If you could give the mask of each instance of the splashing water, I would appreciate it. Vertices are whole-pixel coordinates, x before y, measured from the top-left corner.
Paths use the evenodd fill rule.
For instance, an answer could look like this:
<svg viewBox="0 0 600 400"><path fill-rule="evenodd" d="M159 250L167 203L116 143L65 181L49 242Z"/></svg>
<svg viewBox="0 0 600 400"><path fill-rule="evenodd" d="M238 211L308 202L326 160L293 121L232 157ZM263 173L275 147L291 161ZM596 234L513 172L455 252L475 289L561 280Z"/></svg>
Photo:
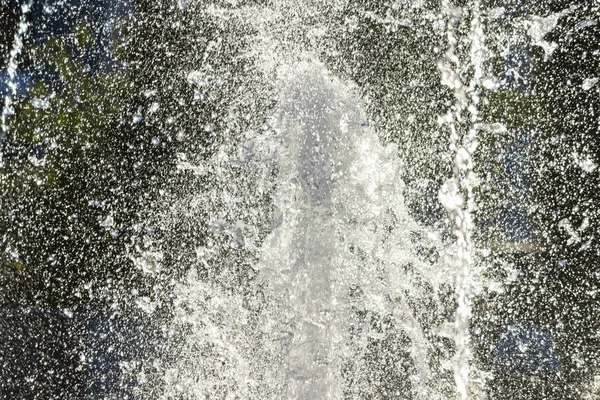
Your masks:
<svg viewBox="0 0 600 400"><path fill-rule="evenodd" d="M177 286L175 330L186 331L177 361L166 373L167 393L195 398L228 396L243 398L336 399L348 396L367 396L382 382L399 398L423 399L452 397L457 389L449 383L453 367L457 372L456 383L461 396L465 395L468 376L468 295L465 289L471 263L467 220L470 209L454 209L464 220L464 241L459 243L459 313L452 328L452 283L456 276L454 256L444 254L439 232L418 225L410 216L402 195L401 165L395 145L384 146L370 124L356 88L331 74L314 53L300 51L262 31L260 40L265 52L280 45L279 58L259 53L257 58L264 69L274 74L278 97L265 134L242 146L251 148L257 158L275 166L273 205L275 210L270 233L257 251L258 259L252 267L258 274L249 284L251 294L224 292L217 281L199 279L193 267L187 281ZM456 339L460 354L452 361L451 337ZM220 228L234 232L244 231L232 226ZM203 262L211 271L220 269ZM229 149L231 155L239 153L240 149ZM209 249L202 248L201 260ZM473 57L481 56L475 48Z"/></svg>
<svg viewBox="0 0 600 400"><path fill-rule="evenodd" d="M441 372L430 369L431 355L437 336L445 336L447 322L440 319L425 325L422 305L429 304L426 314L434 315L448 304L440 296L440 286L452 279L448 261L443 256L435 262L421 260L414 246L427 246L436 254L441 245L435 233L422 228L411 219L403 200L397 149L393 146L384 147L368 124L363 107L351 87L329 74L324 66L311 56L309 60L278 68L279 103L270 121L273 131L261 146L274 152L278 171L274 198L275 216L271 232L259 251L260 257L254 268L258 271L254 292L262 292L257 316L249 316L242 296L221 295L211 284L199 281L193 271L186 284L179 286L179 323L197 325L201 320L205 327L197 328L185 339L185 357L169 371L168 380L171 387L193 396L220 396L222 387L242 398L262 393L261 398L287 398L292 399L337 398L367 390L369 385L361 381L372 344L399 336L394 345L398 354L388 373L410 360L406 373L394 383L396 392L425 399L442 393ZM198 354L199 348L220 348L217 353ZM388 328L381 328L381 320L390 320ZM219 358L226 366L215 371ZM197 308L191 314L183 310Z"/></svg>
<svg viewBox="0 0 600 400"><path fill-rule="evenodd" d="M318 397L339 398L343 392L342 364L352 356L353 347L364 350L359 343L351 343L347 330L352 323L351 288L361 287L365 310L375 313L393 313L399 282L395 281L393 269L411 259L408 244L396 232L419 229L408 218L402 199L402 189L394 147L382 149L377 137L365 123L365 114L352 92L340 82L329 76L323 66L313 62L307 62L280 71L282 91L277 119L274 124L282 138L279 161L278 192L274 203L281 212L282 222L266 241L258 267L277 309L267 314L266 319L274 321L276 329L266 334L272 338L287 332L287 340L279 344L278 353L286 355L282 361L282 386L286 387L285 398L309 399ZM397 221L387 238L384 232L385 218L393 218ZM423 364L419 373L426 377L430 374Z"/></svg>
<svg viewBox="0 0 600 400"><path fill-rule="evenodd" d="M7 212L3 212L6 281L13 285L17 308L33 302L51 288L47 307L55 307L52 296L70 298L55 308L74 324L63 332L82 342L76 379L88 396L176 399L487 399L501 392L521 399L553 387L551 398L565 398L561 378L597 394L596 359L597 323L591 318L596 304L598 274L589 268L599 214L592 207L598 174L597 144L590 139L597 129L598 79L595 69L583 68L561 83L559 73L573 68L570 52L586 44L584 58L599 55L597 47L587 45L597 28L597 8L545 6L541 0L491 8L481 0L366 2L301 0L199 2L192 0L157 2L124 3L123 21L79 22L53 41L48 27L38 31L38 8L23 4L8 59L8 89L4 102L0 143L7 142L1 180ZM106 65L92 44L112 24L121 28L111 33L116 61ZM32 75L31 90L20 96L18 63ZM26 386L47 373L31 374L22 367ZM587 203L564 194L583 188ZM579 325L587 327L586 339L576 343ZM44 22L59 9L44 5ZM578 108L565 118L556 106ZM76 17L71 5L64 2L65 16ZM52 289L46 275L65 285ZM27 36L33 44L31 54L22 45ZM39 292L28 282L39 275ZM19 295L21 282L32 299ZM90 327L75 331L87 317ZM586 127L579 139L568 135ZM79 264L81 273L62 267ZM542 180L552 178L560 190Z"/></svg>

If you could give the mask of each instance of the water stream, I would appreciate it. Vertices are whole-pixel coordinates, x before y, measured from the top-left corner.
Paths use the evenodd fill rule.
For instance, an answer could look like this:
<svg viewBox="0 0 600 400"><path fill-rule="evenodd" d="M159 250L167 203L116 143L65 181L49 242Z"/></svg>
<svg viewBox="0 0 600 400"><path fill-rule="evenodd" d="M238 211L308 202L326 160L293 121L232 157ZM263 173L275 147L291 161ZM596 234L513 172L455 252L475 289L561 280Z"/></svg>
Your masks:
<svg viewBox="0 0 600 400"><path fill-rule="evenodd" d="M274 328L265 336L285 339L278 345L283 373L281 385L286 388L285 398L311 399L316 397L341 398L344 392L343 364L352 359L363 357L370 337L369 327L359 334L351 335L350 328L361 323L356 317L354 307L369 314L399 317L393 325L406 324L411 342L417 380L427 381L431 374L423 353L424 335L406 301L402 286L406 278L396 269L411 268L416 275L425 275L432 266L416 262L408 235L424 235L423 231L409 216L402 198L402 187L395 147L384 148L367 122L364 110L356 96L349 87L330 75L316 59L281 69L278 87L282 88L274 127L281 141L278 153L277 193L273 200L282 220L263 246L258 266L271 300L278 307L266 316ZM405 304L400 312L396 303Z"/></svg>
<svg viewBox="0 0 600 400"><path fill-rule="evenodd" d="M18 66L19 57L23 47L23 39L26 34L29 27L28 24L27 17L32 5L31 1L21 6L21 13L19 21L18 30L14 36L14 42L10 52L7 68L8 77L7 92L4 99L4 103L1 116L1 126L2 132L0 135L0 147L8 131L7 117L14 112L12 107L13 99L17 94L17 89L16 74ZM2 151L0 151L0 167L2 164Z"/></svg>

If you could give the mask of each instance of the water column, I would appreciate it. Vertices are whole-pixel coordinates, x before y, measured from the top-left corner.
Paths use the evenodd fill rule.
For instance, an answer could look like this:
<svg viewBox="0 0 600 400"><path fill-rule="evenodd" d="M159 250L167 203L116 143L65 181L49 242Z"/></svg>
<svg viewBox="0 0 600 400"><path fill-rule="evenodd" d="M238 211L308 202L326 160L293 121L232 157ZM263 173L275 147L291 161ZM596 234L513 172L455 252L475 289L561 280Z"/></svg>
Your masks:
<svg viewBox="0 0 600 400"><path fill-rule="evenodd" d="M13 99L17 94L17 90L18 84L16 80L17 78L18 59L23 47L23 39L27 33L30 24L27 21L27 17L32 5L32 1L31 0L21 6L21 15L18 26L18 31L15 33L13 46L10 53L7 69L9 81L8 82L8 92L5 96L5 102L2 110L1 123L2 132L0 134L0 165L2 165L2 151L1 147L8 130L7 117L13 113L12 103L13 105Z"/></svg>
<svg viewBox="0 0 600 400"><path fill-rule="evenodd" d="M440 190L440 200L448 211L453 225L456 238L456 290L458 301L454 325L456 350L454 374L458 398L463 399L469 398L470 351L469 346L470 335L469 324L471 313L472 272L474 261L473 243L471 239L473 228L472 214L475 208L473 190L477 183L472 155L477 146L477 131L479 118L477 108L482 77L483 30L480 21L480 6L478 0L471 1L469 10L456 7L449 1L442 0L442 8L447 20L447 30L448 46L444 59L439 62L439 68L442 74L442 84L448 86L454 93L455 103L445 116L440 117L440 124L446 124L450 132L450 150L454 155L453 175L446 182ZM469 39L471 43L470 56L472 75L469 83L463 83L465 70L457 52L458 37L457 28L467 11L471 11L472 19Z"/></svg>
<svg viewBox="0 0 600 400"><path fill-rule="evenodd" d="M285 399L341 398L341 383L340 346L344 299L340 297L348 285L349 271L342 271L341 259L345 252L339 230L340 203L336 196L339 182L349 170L353 149L353 144L344 124L358 124L357 110L345 105L330 78L319 64L305 63L285 72L277 123L282 142L280 150L279 195L277 200L282 216L281 224L271 236L263 253L263 276L268 282L282 306L280 315L270 316L289 322L290 333L289 340L282 349L286 386Z"/></svg>
<svg viewBox="0 0 600 400"><path fill-rule="evenodd" d="M263 318L264 336L269 338L263 346L263 352L272 352L271 360L253 368L271 371L266 374L279 383L283 399L341 399L347 391L371 389L350 384L344 374L344 362L363 362L369 344L391 334L365 328L358 336L351 336L352 327L360 324L351 308L351 303L373 316L393 316L397 329L406 335L407 363L415 367L395 384L397 395L427 398L438 392L428 364L428 355L431 347L416 317L418 313L410 304L422 304L430 294L410 276L421 276L425 281L435 280L430 273L442 276L439 266L421 263L415 255L412 234L423 232L409 215L402 196L403 184L400 178L400 164L395 146L384 147L368 123L360 99L349 85L332 76L315 57L305 61L280 68L278 82L281 89L277 110L271 122L279 139L277 191L273 202L280 216L261 250L261 259L257 265L262 281L270 290ZM359 305L351 297L352 287L363 293Z"/></svg>

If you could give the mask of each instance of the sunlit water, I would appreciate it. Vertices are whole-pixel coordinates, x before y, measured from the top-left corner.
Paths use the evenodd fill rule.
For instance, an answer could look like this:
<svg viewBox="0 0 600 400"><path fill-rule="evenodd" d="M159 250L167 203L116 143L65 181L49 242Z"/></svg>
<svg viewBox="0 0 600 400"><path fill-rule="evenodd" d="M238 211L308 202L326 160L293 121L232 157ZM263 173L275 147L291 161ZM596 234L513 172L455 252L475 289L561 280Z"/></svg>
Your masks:
<svg viewBox="0 0 600 400"><path fill-rule="evenodd" d="M223 297L191 276L188 285L181 286L180 303L184 308L210 299L210 305L218 306L219 322L192 329L180 364L175 363L172 379L180 385L180 390L193 396L246 396L264 393L266 398L287 398L294 399L337 398L370 391L369 384L360 380L366 371L370 349L374 343L396 336L396 343L389 344L391 355L390 365L382 365L383 378L400 379L391 385L397 395L426 399L443 393L441 376L448 372L442 369L431 370L432 335L452 336L450 322L436 317L452 300L439 294L439 286L453 281L452 259L438 255L441 245L436 233L418 225L409 215L403 200L396 146L384 147L370 126L360 100L352 87L331 75L319 61L308 55L306 61L280 67L277 72L278 103L270 120L271 133L254 145L259 156L275 163L277 171L272 229L258 252L260 256L254 267L259 272L255 283L265 293L257 299L259 312L251 327L241 306L242 298ZM220 350L210 357L200 350L215 344ZM217 372L214 368L223 358L228 366ZM211 319L203 310L191 318ZM435 321L422 328L423 317ZM451 370L452 359L449 353L446 368Z"/></svg>
<svg viewBox="0 0 600 400"><path fill-rule="evenodd" d="M221 128L219 148L205 160L185 146L187 153L176 153L175 169L185 177L166 201L155 201L150 220L134 226L135 238L125 245L128 260L152 288L141 295L137 289L119 292L104 323L97 316L79 359L82 364L95 362L98 372L88 373L89 388L108 382L106 392L145 393L163 399L478 399L495 398L489 382L507 380L509 389L519 374L534 382L563 378L563 364L557 355L559 346L568 347L569 332L560 344L553 336L568 324L568 318L554 325L509 305L514 300L528 305L535 292L550 302L554 274L542 268L544 257L531 262L538 270L525 280L527 257L535 258L543 245L541 239L513 240L510 235L531 222L486 220L486 206L500 204L504 193L485 198L505 167L518 196L529 196L523 159L535 158L518 139L509 151L492 135L536 136L536 115L509 134L508 124L486 120L487 95L504 86L507 98L523 96L533 103L518 103L515 109L533 107L536 93L526 93L526 66L509 60L510 49L527 38L547 63L560 45L548 36L562 19L578 11L577 5L544 16L526 15L516 18L518 34L506 27L505 9L472 0L461 8L446 0L431 6L419 1L396 1L385 12L361 11L362 22L385 27L386 35L405 29L418 38L437 37L426 59L436 61L439 75L431 94L430 82L398 78L411 88L397 114L391 119L383 101L375 111L367 87L348 78L358 51L351 42L342 69L330 61L339 55L336 45L326 45L328 30L349 34L360 27L356 15L337 21L348 2L307 0L296 3L278 0L262 5L211 2L201 12L188 1L178 1L170 11L200 13L224 26L242 26L228 35L240 34L241 59L250 60L248 70L237 70L239 87L228 105L227 124L199 121L196 128L208 137ZM222 36L208 40L202 54L190 47L195 66L177 71L183 85L193 89L196 103L186 104L182 97L174 108L181 110L217 99L215 87L226 81L215 58L224 50ZM447 163L428 178L436 185L434 193L423 191L422 203L440 202L446 217L421 215L408 205L405 181L413 163L437 159ZM4 101L0 142L11 132L11 118L19 111L16 74L28 28L28 4L22 10L7 63L8 87ZM580 253L592 248L594 213L586 209L576 225L563 216L557 226L568 234L567 247L582 242ZM597 160L587 147L576 144L572 159L582 176L597 174ZM149 107L122 118L133 125L142 124L165 106L158 98ZM164 232L188 229L181 243L154 241L154 228L139 228L157 223ZM107 361L115 348L135 349L136 337L149 352ZM97 220L113 241L119 239L118 222L109 213ZM586 365L581 398L592 398L599 385ZM549 249L551 271L568 269L570 259ZM588 94L597 89L598 76L587 74L575 86ZM259 107L267 118L235 113L260 97ZM506 77L492 74L493 47L503 58ZM516 281L532 289L522 297L502 298ZM478 230L486 224L496 229L502 222L511 225L491 240ZM54 94L30 101L38 111L50 109ZM126 307L135 311L139 332L128 333ZM542 208L525 198L512 201L533 215ZM567 36L597 25L597 19L585 17ZM165 269L182 259L184 276L173 279ZM419 77L420 56L405 60L408 73ZM26 269L16 247L6 250L19 270ZM410 101L425 98L434 111L417 109ZM65 308L58 315L79 322L77 313ZM241 118L251 122L247 131L238 132ZM183 142L190 133L180 130L174 138ZM590 286L584 294L595 299L596 289ZM93 283L82 286L92 299ZM417 131L391 131L401 125ZM153 136L151 146L161 146L161 139ZM155 89L142 94L154 101ZM584 366L574 353L572 365ZM143 169L143 161L133 163L134 170ZM407 18L393 16L402 9ZM557 393L575 393L571 387Z"/></svg>
<svg viewBox="0 0 600 400"><path fill-rule="evenodd" d="M223 293L219 283L198 279L192 270L187 282L178 286L176 326L189 328L178 358L166 374L168 393L198 397L315 399L377 396L421 399L452 398L457 384L466 386L463 375L456 384L452 375L466 367L467 360L456 359L452 345L458 332L454 324L454 283L463 266L434 228L421 226L411 217L404 202L401 164L396 145L384 146L368 118L358 89L330 73L314 52L303 50L301 45L286 40L287 31L304 30L300 16L318 12L314 4L290 8L276 1L271 9L242 8L241 14L260 27L260 36L252 50L264 71L272 76L277 100L264 133L214 159L218 164L248 150L255 168L275 168L275 180L266 182L249 169L246 179L259 187L273 187L272 203L274 210L269 234L256 250L257 260L252 265L257 277L248 283L254 295ZM218 228L231 231L238 244L248 245L249 228L242 221ZM199 253L200 263L211 249L201 248ZM253 303L251 311L243 304ZM204 204L200 196L195 203Z"/></svg>

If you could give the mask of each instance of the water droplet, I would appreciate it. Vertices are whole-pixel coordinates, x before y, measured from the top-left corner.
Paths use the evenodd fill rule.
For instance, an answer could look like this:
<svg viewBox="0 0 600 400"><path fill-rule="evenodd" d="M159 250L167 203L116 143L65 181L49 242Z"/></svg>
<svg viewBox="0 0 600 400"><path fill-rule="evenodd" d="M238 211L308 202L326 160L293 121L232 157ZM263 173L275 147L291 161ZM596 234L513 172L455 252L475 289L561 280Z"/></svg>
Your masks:
<svg viewBox="0 0 600 400"><path fill-rule="evenodd" d="M44 98L34 98L29 102L36 108L44 110L48 109L50 107L50 103L48 99Z"/></svg>
<svg viewBox="0 0 600 400"><path fill-rule="evenodd" d="M586 90L590 90L593 87L598 83L600 79L596 77L592 78L585 78L581 86L583 90L588 91Z"/></svg>
<svg viewBox="0 0 600 400"><path fill-rule="evenodd" d="M152 114L159 110L160 106L159 103L155 102L151 104L148 110L148 113Z"/></svg>
<svg viewBox="0 0 600 400"><path fill-rule="evenodd" d="M53 14L57 11L56 8L47 4L46 3L43 7L43 12L46 14L52 15Z"/></svg>

